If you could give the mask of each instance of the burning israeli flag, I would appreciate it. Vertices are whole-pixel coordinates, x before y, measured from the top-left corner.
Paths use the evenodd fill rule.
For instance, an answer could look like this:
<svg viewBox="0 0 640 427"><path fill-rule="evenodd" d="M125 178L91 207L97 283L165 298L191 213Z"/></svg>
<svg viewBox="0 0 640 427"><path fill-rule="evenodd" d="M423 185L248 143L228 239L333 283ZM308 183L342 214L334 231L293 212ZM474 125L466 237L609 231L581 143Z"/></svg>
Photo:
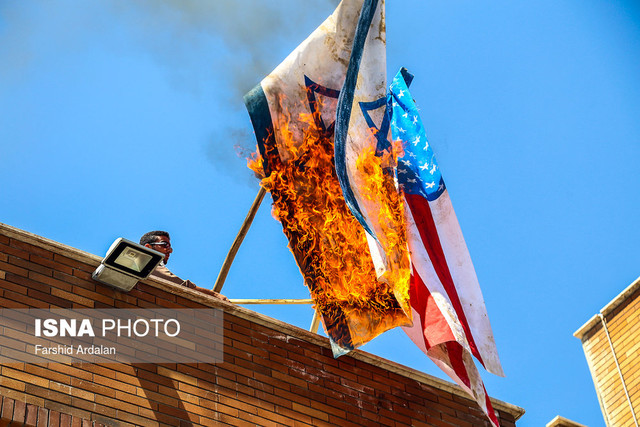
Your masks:
<svg viewBox="0 0 640 427"><path fill-rule="evenodd" d="M270 191L274 201L273 215L282 222L284 231L334 347L334 355L342 354L365 343L386 330L411 323L408 299L409 265L402 202L389 169L395 164L394 155L387 140L389 126L386 105L386 48L383 0L343 0L331 16L285 59L282 63L245 97L258 142L259 157L252 167L264 176L262 185Z"/></svg>

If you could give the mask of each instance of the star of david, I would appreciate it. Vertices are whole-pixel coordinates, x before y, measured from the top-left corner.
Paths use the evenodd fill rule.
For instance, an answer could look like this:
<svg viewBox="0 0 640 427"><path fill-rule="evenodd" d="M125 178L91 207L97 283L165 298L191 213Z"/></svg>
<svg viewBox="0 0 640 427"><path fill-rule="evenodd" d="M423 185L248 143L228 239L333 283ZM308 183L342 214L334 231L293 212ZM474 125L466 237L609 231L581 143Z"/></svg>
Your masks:
<svg viewBox="0 0 640 427"><path fill-rule="evenodd" d="M390 149L391 145L387 138L390 126L390 120L389 107L386 96L377 100L369 102L360 102L359 105L366 122L368 126L372 131L377 140L376 156L382 156L384 152ZM379 127L375 124L370 114L370 112L378 109L384 106L385 108L382 122Z"/></svg>
<svg viewBox="0 0 640 427"><path fill-rule="evenodd" d="M338 99L340 91L323 86L313 81L308 76L304 75L308 103L314 122L318 129L332 137L334 132L335 120L331 122L328 126L326 126L319 107L320 107L316 98L316 93L331 98Z"/></svg>
<svg viewBox="0 0 640 427"><path fill-rule="evenodd" d="M375 130L373 132L377 140L376 155L380 156L392 146L387 138L390 126L389 108L386 97L384 97L371 102L360 102L359 105L364 118L369 128ZM304 78L308 103L315 125L329 136L333 136L335 125L335 120L328 125L325 122L320 110L320 106L316 97L316 93L330 98L338 99L340 94L339 90L328 88L317 83L305 75ZM378 127L374 122L369 112L376 110L385 105L385 109L382 123Z"/></svg>

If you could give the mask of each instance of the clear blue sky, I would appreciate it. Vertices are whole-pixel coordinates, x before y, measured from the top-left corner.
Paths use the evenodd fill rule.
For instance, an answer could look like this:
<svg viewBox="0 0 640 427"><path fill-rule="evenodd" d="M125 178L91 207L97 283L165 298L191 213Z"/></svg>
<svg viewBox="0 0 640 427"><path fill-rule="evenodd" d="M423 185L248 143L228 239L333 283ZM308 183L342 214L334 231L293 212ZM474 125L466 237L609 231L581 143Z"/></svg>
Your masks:
<svg viewBox="0 0 640 427"><path fill-rule="evenodd" d="M638 224L640 173L640 8L635 1L609 0L471 1L387 0L388 75L405 65L416 76L412 89L448 187L479 278L507 378L483 375L489 395L526 408L519 426L542 426L558 414L590 426L604 425L585 357L573 332L640 275L640 228ZM175 273L210 288L259 186L236 151L245 154L255 145L241 95L259 81L334 10L332 0L124 1L0 1L0 221L101 256L116 237L135 239L153 228L170 230L175 251L169 265ZM233 298L305 298L309 297L279 224L270 216L270 199L265 201L228 277L223 293ZM388 332L367 345L364 350L441 377L430 361L399 331ZM311 307L262 306L260 312L305 328L310 325Z"/></svg>

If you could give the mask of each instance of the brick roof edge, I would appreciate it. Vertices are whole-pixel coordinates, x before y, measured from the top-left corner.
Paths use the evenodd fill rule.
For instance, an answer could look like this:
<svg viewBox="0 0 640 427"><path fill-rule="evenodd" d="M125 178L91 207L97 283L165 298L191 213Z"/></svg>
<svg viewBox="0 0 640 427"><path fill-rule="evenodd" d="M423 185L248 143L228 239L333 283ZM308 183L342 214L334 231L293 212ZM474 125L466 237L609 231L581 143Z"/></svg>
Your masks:
<svg viewBox="0 0 640 427"><path fill-rule="evenodd" d="M207 289L190 289L159 278L149 277L143 281L144 283L208 306L221 309L225 312L279 331L299 339L327 348L331 348L328 338L319 335L290 324L219 299L212 295L206 293ZM446 391L465 399L471 399L468 395L456 385L449 382L389 360L360 350L356 350L349 353L351 357L423 383ZM0 234L46 249L63 256L97 267L104 258L0 222ZM494 409L510 414L516 421L526 412L523 408L494 398L490 398Z"/></svg>

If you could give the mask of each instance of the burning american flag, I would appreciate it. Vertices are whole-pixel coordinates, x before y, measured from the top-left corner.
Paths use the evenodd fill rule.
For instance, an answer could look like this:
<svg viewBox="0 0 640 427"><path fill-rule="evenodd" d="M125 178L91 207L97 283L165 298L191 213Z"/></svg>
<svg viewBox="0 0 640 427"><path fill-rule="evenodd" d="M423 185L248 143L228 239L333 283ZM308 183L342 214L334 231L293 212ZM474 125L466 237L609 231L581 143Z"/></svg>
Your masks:
<svg viewBox="0 0 640 427"><path fill-rule="evenodd" d="M390 88L391 127L393 138L402 142L403 154L399 159L397 171L399 184L405 200L405 211L412 265L410 298L414 321L413 326L403 328L407 334L442 370L475 399L494 424L498 422L483 385L482 380L471 356L475 356L489 372L504 376L478 281L443 179L414 102L408 88L413 77L403 68L394 79Z"/></svg>

